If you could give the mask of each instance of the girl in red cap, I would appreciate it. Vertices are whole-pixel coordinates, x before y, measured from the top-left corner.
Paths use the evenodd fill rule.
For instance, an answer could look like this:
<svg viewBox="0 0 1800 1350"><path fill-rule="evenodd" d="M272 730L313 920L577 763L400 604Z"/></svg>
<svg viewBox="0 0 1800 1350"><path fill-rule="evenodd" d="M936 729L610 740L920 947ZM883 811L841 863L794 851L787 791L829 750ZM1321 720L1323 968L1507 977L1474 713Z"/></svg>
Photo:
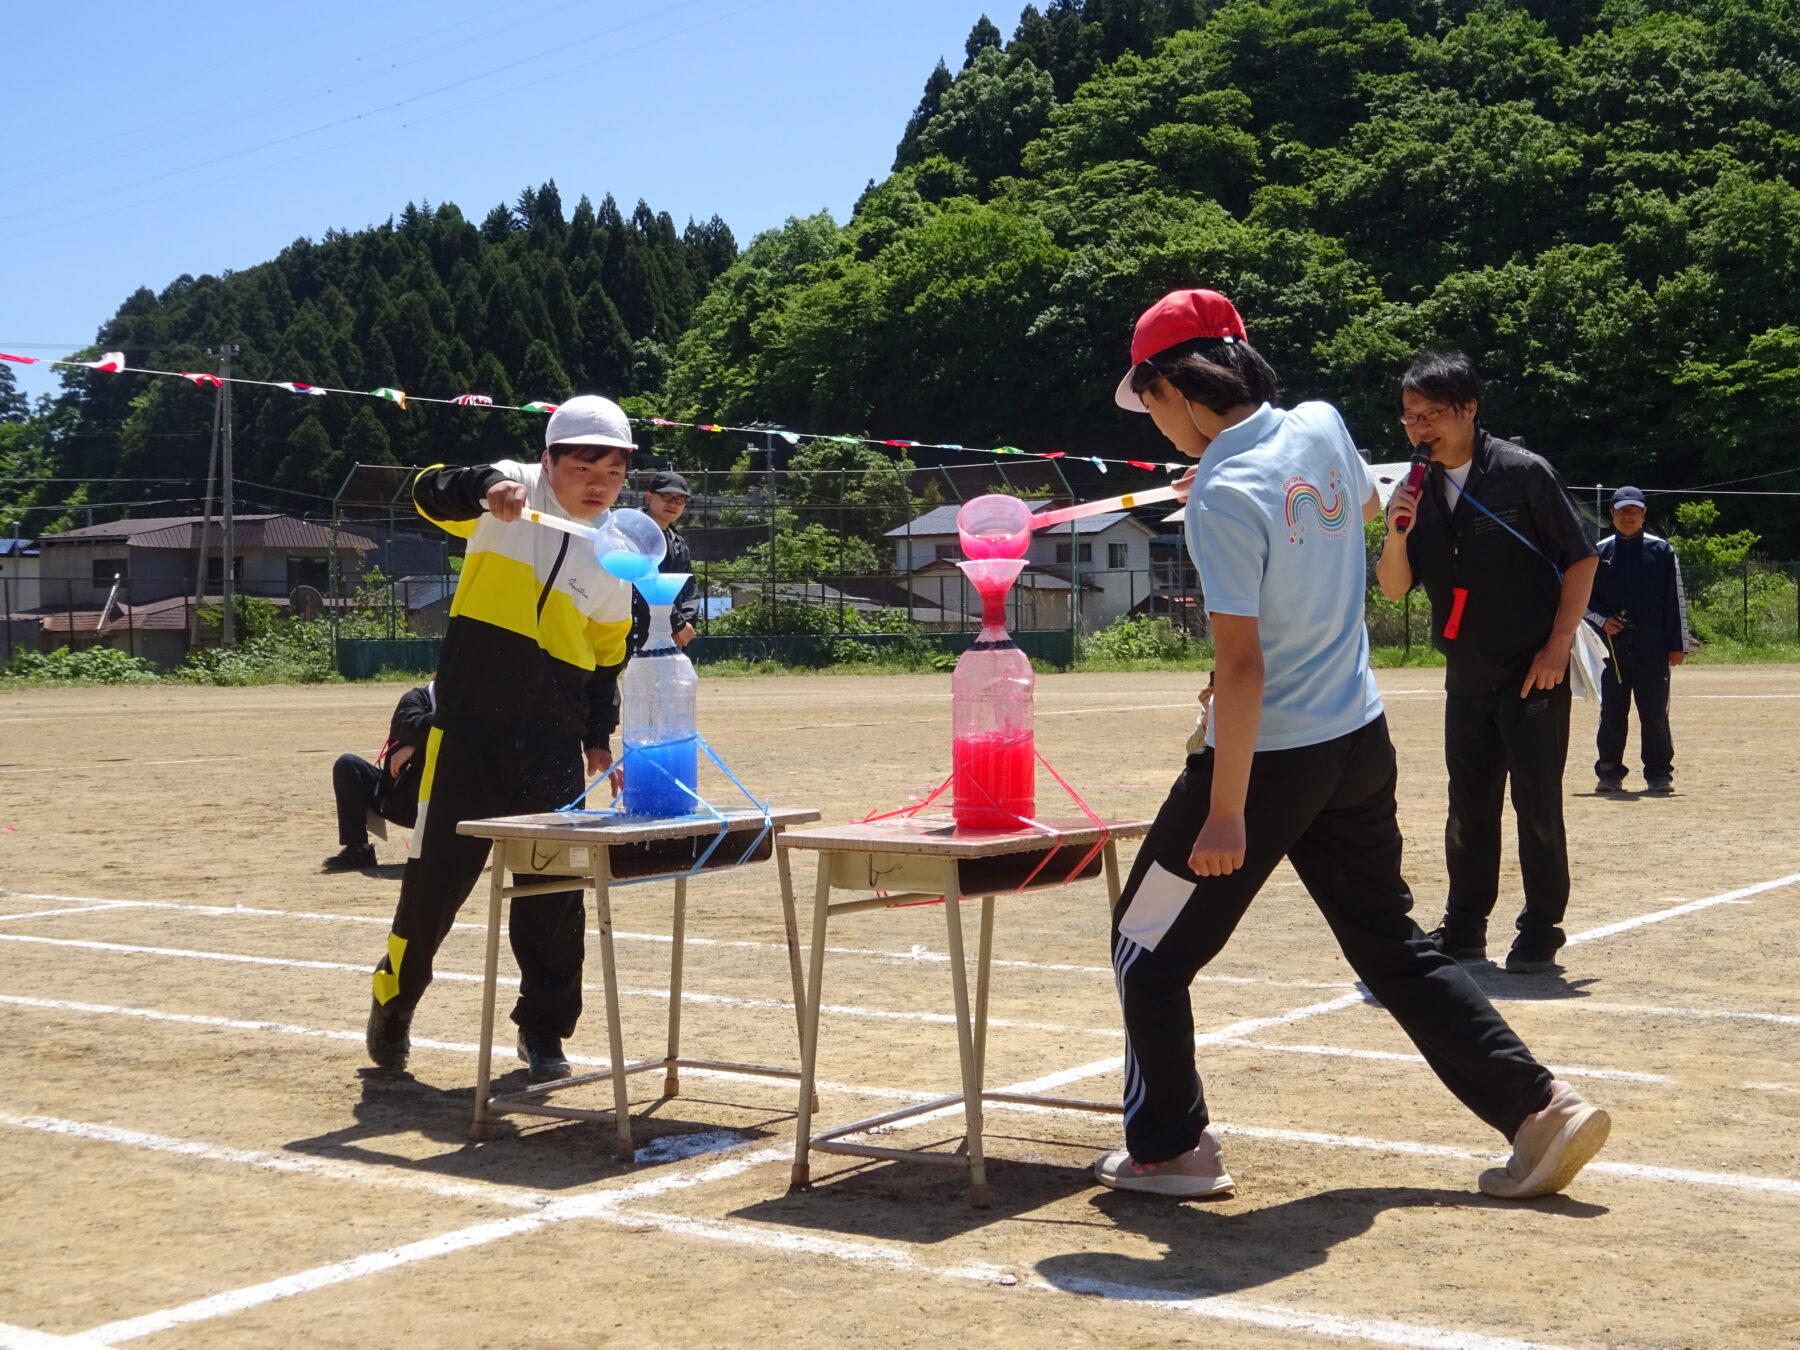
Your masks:
<svg viewBox="0 0 1800 1350"><path fill-rule="evenodd" d="M1521 1199L1561 1190L1605 1141L1610 1120L1540 1066L1460 965L1437 949L1410 917L1412 898L1401 873L1394 751L1368 660L1363 523L1381 509L1368 472L1335 408L1317 401L1279 410L1276 374L1251 345L1235 307L1216 291L1190 290L1169 294L1137 322L1130 369L1115 395L1121 406L1148 414L1177 450L1198 461L1186 505L1186 530L1215 642L1216 688L1206 747L1188 757L1139 853L1113 919L1113 957L1126 1028L1125 1148L1097 1159L1095 1173L1106 1186L1178 1196L1221 1194L1232 1188L1197 1074L1189 985L1223 946L1265 880L1284 857L1292 864L1371 997L1391 1012L1446 1087L1515 1145L1507 1165L1481 1173L1488 1194Z"/></svg>

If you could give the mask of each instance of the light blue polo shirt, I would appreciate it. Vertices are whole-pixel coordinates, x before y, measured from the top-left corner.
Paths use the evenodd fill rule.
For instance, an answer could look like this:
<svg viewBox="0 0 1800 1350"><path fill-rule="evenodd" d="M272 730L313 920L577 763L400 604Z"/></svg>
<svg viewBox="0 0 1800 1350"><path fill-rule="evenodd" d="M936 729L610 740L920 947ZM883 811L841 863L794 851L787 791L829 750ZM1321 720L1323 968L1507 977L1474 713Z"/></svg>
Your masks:
<svg viewBox="0 0 1800 1350"><path fill-rule="evenodd" d="M1206 611L1257 618L1265 670L1265 690L1257 750L1280 750L1321 743L1353 732L1384 713L1370 665L1365 614L1366 564L1361 508L1373 490L1368 471L1335 407L1310 401L1285 412L1267 405L1214 439L1200 462L1185 512L1188 547L1197 567Z"/></svg>

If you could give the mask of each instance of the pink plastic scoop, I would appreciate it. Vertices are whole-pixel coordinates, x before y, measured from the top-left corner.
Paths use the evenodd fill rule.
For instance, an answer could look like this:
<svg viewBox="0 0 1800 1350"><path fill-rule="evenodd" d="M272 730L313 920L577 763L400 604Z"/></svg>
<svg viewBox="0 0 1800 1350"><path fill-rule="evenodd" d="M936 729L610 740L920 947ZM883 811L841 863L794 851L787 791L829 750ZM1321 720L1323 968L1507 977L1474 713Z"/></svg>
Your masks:
<svg viewBox="0 0 1800 1350"><path fill-rule="evenodd" d="M957 527L964 556L970 560L1023 558L1028 550L1032 532L1099 514L1127 510L1136 506L1175 500L1180 494L1172 485L1033 514L1023 500L1002 494L988 494L969 501L957 513Z"/></svg>
<svg viewBox="0 0 1800 1350"><path fill-rule="evenodd" d="M1175 500L1180 495L1173 485L1082 503L1033 515L1030 519L1031 529L1040 529L1099 514L1130 509L1136 506Z"/></svg>

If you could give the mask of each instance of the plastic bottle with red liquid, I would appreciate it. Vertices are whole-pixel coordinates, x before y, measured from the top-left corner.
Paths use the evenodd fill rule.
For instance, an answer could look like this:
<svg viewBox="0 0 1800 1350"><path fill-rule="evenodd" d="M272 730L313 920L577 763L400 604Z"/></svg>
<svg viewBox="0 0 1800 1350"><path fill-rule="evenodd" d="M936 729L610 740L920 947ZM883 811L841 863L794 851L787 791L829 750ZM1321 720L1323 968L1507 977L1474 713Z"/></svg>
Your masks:
<svg viewBox="0 0 1800 1350"><path fill-rule="evenodd" d="M958 563L983 601L982 625L975 643L959 657L952 679L953 717L953 817L959 829L1016 831L1035 815L1034 673L1029 660L1012 638L1005 624L1005 597L1025 565L1023 558L1031 536L1029 508L1015 498L989 495L966 504L957 519L967 561Z"/></svg>

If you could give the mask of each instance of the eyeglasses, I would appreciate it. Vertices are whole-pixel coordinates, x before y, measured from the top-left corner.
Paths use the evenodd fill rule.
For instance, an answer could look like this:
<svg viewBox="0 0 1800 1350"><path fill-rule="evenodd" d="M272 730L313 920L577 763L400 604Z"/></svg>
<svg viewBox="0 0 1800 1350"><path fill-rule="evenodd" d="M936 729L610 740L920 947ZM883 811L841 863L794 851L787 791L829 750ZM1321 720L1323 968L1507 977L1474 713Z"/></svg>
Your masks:
<svg viewBox="0 0 1800 1350"><path fill-rule="evenodd" d="M669 504L685 506L690 499L684 494L664 492L646 492L650 496L657 496Z"/></svg>
<svg viewBox="0 0 1800 1350"><path fill-rule="evenodd" d="M1445 406L1439 405L1418 413L1401 413L1396 420L1404 427L1410 427L1423 422L1434 421L1453 410Z"/></svg>

